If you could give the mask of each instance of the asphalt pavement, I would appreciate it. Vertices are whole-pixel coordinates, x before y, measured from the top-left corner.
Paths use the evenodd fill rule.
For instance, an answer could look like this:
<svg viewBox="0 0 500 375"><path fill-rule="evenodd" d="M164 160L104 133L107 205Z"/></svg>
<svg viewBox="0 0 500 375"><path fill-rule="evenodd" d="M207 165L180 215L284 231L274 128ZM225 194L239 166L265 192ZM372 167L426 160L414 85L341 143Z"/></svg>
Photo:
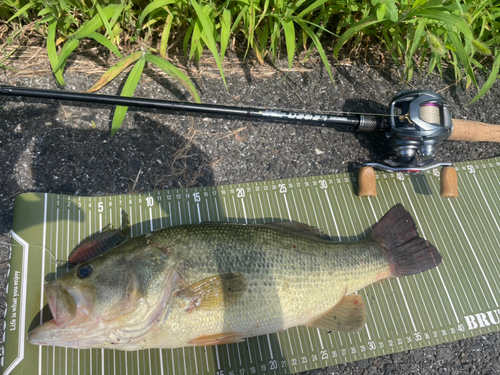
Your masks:
<svg viewBox="0 0 500 375"><path fill-rule="evenodd" d="M391 154L385 144L384 134L358 134L347 128L325 128L306 125L287 125L261 121L255 122L238 119L134 109L130 110L122 127L114 138L110 138L110 124L113 108L109 106L34 99L0 97L0 245L0 304L3 310L5 299L7 244L10 240L14 196L29 191L91 196L108 195L183 187L206 186L356 171L363 162L381 162ZM233 68L227 71L227 90L211 64L189 65L187 70L199 92L202 102L226 105L332 112L339 111L370 113L387 113L390 100L401 90L422 89L438 92L446 99L453 117L500 124L500 84L496 83L485 97L473 105L466 107L477 91L471 87L467 90L454 82L452 69L445 69L442 77L437 74L417 73L409 85L401 81L401 68L376 61L344 63L332 66L335 83L331 81L320 60L314 59L287 72L285 61L279 68L261 67L232 55ZM493 374L500 373L500 334L493 333L469 339L311 371L315 374ZM456 162L500 156L500 144L483 142L473 143L445 141L439 144L435 159L439 162ZM182 86L148 68L135 93L137 97L160 98L171 100L192 100ZM6 71L0 79L0 84L57 90L53 76L34 71L23 74ZM70 69L65 74L67 91L85 91L97 81L99 75ZM100 94L117 94L124 83L121 78L101 89ZM485 77L479 77L480 85Z"/></svg>

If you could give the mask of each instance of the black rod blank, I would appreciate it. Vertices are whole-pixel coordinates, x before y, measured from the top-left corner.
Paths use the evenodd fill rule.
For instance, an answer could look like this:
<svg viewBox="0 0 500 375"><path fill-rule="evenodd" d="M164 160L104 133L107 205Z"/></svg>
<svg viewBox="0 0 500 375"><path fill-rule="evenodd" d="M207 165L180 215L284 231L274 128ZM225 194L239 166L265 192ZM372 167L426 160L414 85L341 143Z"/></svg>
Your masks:
<svg viewBox="0 0 500 375"><path fill-rule="evenodd" d="M349 126L355 129L367 122L367 120L374 121L373 116L352 115L348 116L340 116L325 114L304 113L287 111L282 111L271 109L263 109L216 105L154 99L118 96L112 95L103 95L26 88L7 86L0 86L0 95L33 97L43 99L64 100L103 104L140 107L174 111L189 112L226 116L237 116L252 119L258 119L283 122L295 122L306 123L311 125L329 127L341 125L344 126ZM377 130L384 130L379 128L377 126Z"/></svg>

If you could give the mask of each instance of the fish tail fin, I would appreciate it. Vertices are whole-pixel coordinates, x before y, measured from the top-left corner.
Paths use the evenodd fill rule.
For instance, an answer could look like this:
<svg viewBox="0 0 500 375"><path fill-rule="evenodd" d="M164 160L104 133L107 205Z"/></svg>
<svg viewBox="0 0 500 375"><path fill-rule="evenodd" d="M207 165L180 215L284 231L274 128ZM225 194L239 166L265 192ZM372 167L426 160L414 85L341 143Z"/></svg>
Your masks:
<svg viewBox="0 0 500 375"><path fill-rule="evenodd" d="M395 204L374 227L368 238L378 243L389 258L392 272L390 277L397 277L416 274L433 268L439 265L442 259L440 253L434 246L424 239L419 237L415 223L409 212L400 204Z"/></svg>

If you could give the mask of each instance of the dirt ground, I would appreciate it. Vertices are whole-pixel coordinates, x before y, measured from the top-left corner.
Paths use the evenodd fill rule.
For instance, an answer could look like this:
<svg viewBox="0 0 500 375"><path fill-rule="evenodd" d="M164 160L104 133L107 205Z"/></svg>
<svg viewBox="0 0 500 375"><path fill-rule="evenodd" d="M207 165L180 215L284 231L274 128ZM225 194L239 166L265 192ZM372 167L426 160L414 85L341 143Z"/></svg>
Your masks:
<svg viewBox="0 0 500 375"><path fill-rule="evenodd" d="M356 171L363 162L380 162L389 155L383 134L372 135L358 134L346 129L245 121L240 119L196 116L147 110L131 109L116 137L110 138L110 126L113 110L110 106L31 99L0 98L0 212L0 317L5 303L6 268L14 199L15 195L29 191L96 196L195 186L205 186ZM484 98L470 106L464 107L475 95L475 89L465 90L453 82L453 72L445 70L445 77L417 73L409 85L401 81L401 68L372 59L362 63L347 61L332 65L335 83L331 82L320 60L313 58L303 65L297 65L287 74L286 63L262 66L233 54L225 64L228 91L224 86L214 65L206 58L197 67L181 59L177 60L192 79L204 103L328 112L343 111L370 113L387 113L390 99L402 90L423 89L439 92L447 101L453 117L500 124L500 84L496 84ZM431 374L477 374L500 373L500 334L493 333L470 339L312 371L316 374L385 374L408 373ZM34 47L20 52L11 62L18 71L2 71L0 84L36 88L57 89L44 52ZM71 60L65 73L67 91L83 91L92 86L110 63L97 52L91 57ZM154 69L147 68L134 96L186 101L192 99L182 87ZM453 142L440 143L435 160L456 162L500 156L500 144ZM102 94L117 94L124 83L122 76L98 92Z"/></svg>

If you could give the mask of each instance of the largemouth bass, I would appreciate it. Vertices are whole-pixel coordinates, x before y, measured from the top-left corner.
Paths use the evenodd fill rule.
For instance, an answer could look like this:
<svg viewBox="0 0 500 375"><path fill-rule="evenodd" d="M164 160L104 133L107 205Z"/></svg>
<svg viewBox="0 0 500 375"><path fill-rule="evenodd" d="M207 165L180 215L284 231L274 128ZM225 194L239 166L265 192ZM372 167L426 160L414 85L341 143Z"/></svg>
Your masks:
<svg viewBox="0 0 500 375"><path fill-rule="evenodd" d="M437 249L418 235L414 221L402 205L397 204L383 217L365 240L357 242L335 242L324 236L316 229L304 224L283 222L261 225L221 224L217 223L188 225L159 230L130 240L76 267L63 276L45 285L45 292L53 319L29 332L28 341L33 344L81 348L108 348L129 350L237 343L248 337L277 332L299 325L344 332L357 332L366 324L366 312L362 298L356 291L380 280L414 274L436 267L442 260Z"/></svg>

